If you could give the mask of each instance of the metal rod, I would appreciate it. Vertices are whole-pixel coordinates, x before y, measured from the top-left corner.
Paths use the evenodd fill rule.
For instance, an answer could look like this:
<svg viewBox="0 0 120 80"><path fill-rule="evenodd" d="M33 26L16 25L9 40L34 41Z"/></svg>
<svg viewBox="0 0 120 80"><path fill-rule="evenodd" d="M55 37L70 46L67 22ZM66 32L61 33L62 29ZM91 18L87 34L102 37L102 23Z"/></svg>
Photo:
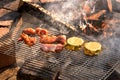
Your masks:
<svg viewBox="0 0 120 80"><path fill-rule="evenodd" d="M39 5L38 4L28 3L29 4L35 7L36 8L37 8L41 11L50 16L56 21L57 21L65 25L67 26L65 27L67 27L73 30L73 31L77 31L75 27L76 26L71 25L68 23L64 21L63 21L56 16L54 15L50 12Z"/></svg>

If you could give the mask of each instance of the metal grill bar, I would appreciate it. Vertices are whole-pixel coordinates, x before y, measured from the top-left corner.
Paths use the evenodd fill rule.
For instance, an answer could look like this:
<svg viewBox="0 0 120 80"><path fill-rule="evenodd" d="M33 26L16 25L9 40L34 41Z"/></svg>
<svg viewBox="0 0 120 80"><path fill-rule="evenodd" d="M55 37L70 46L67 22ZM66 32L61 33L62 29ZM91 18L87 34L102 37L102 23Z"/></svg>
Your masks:
<svg viewBox="0 0 120 80"><path fill-rule="evenodd" d="M120 59L120 55L118 55L119 53L116 54L115 52L111 51L112 52L108 51L109 54L101 53L102 55L97 56L99 57L95 57L91 59L89 59L89 61L83 65L80 66L76 65L69 65L68 68L67 66L65 70L63 70L63 75L61 76L65 76L71 79L78 80L84 78L85 80L89 80L94 79L92 80L100 79L104 79L100 77L102 77L107 74L108 76L107 72L108 73L113 71L113 66L114 68ZM109 56L111 55L112 57Z"/></svg>

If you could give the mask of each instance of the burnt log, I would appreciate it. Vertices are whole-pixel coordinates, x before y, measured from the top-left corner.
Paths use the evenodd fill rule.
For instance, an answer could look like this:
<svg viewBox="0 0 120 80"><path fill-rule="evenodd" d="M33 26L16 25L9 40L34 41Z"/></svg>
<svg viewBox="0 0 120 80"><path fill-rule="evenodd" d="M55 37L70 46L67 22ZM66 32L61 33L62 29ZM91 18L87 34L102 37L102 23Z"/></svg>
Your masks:
<svg viewBox="0 0 120 80"><path fill-rule="evenodd" d="M108 6L107 0L99 0L97 1L95 7L96 5L96 10L98 11L99 10L103 10L104 9L109 11ZM120 1L118 0L111 0L112 6L113 11L118 12L120 12Z"/></svg>

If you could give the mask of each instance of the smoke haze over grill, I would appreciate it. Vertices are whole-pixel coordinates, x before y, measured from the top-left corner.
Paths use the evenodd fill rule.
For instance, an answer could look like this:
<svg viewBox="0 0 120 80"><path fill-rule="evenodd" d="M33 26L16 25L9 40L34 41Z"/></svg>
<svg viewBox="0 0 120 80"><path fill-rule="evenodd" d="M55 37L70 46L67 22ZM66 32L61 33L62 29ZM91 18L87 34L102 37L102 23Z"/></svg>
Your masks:
<svg viewBox="0 0 120 80"><path fill-rule="evenodd" d="M60 18L60 19L70 23L73 23L73 20L78 19L80 20L82 16L82 15L86 14L85 10L83 10L83 5L88 5L92 8L91 9L95 6L92 5L94 4L96 0L66 0L60 3L47 4L45 7L48 9L46 10L48 10L56 15L58 15L56 16Z"/></svg>
<svg viewBox="0 0 120 80"><path fill-rule="evenodd" d="M57 3L46 4L45 7L46 9L54 14L59 18L64 21L69 23L73 25L77 22L74 22L77 20L78 21L77 23L78 25L81 21L82 22L83 15L88 15L89 13L89 15L97 11L102 10L103 10L103 9L108 11L107 2L106 0L99 0L101 1L97 0L64 0L62 3L62 0L59 4L59 2ZM87 37L91 40L95 41L99 41L102 42L103 46L110 48L119 50L120 46L118 43L120 43L120 39L119 36L120 38L119 34L120 35L119 31L120 33L119 23L120 21L115 23L111 21L114 21L114 19L118 21L120 18L117 16L120 16L120 15L115 13L111 14L113 13L107 13L109 14L105 14L109 17L110 17L112 16L112 20L109 20L108 18L108 23L106 20L107 25L109 26L107 30L103 30L103 32L106 32L106 35L103 34L95 36L91 35L87 36L89 35L84 35ZM86 12L87 11L83 9L83 4L84 6L87 5L90 7L90 13ZM60 31L63 31L68 33L68 32L66 28L61 26L60 29ZM115 6L116 1L111 1L113 2L113 6ZM101 4L104 3L103 6L100 7L100 3Z"/></svg>

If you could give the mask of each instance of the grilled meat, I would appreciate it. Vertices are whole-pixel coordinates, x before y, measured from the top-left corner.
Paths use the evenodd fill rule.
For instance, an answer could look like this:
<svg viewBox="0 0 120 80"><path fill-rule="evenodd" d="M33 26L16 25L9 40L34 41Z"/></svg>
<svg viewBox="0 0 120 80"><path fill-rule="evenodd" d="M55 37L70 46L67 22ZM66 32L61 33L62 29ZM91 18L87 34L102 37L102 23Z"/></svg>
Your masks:
<svg viewBox="0 0 120 80"><path fill-rule="evenodd" d="M40 38L41 47L40 47L43 51L48 52L58 52L62 50L66 42L66 36L64 35L55 36L53 35L49 36L51 35L48 35L48 30L40 28L36 28L35 30L31 28L27 28L25 29L24 29L20 37L19 39L18 37L18 41L25 41L23 42L29 46L29 47L33 46L36 42L36 37L30 37L31 33L33 35L37 34Z"/></svg>
<svg viewBox="0 0 120 80"><path fill-rule="evenodd" d="M36 33L36 31L32 28L25 28L23 31L23 33L30 35L32 34L33 35L37 34Z"/></svg>
<svg viewBox="0 0 120 80"><path fill-rule="evenodd" d="M55 43L57 38L56 36L49 36L45 35L41 37L40 38L40 43L49 44L51 43Z"/></svg>
<svg viewBox="0 0 120 80"><path fill-rule="evenodd" d="M56 47L55 52L59 52L63 50L64 46L65 45L59 44L57 44Z"/></svg>
<svg viewBox="0 0 120 80"><path fill-rule="evenodd" d="M55 36L51 36L45 35L40 37L40 42L43 43L50 43L48 44L52 43L56 43L65 44L66 42L66 36L65 35Z"/></svg>
<svg viewBox="0 0 120 80"><path fill-rule="evenodd" d="M65 45L59 44L41 44L40 47L41 50L47 52L58 52L62 51L62 50L64 46Z"/></svg>
<svg viewBox="0 0 120 80"><path fill-rule="evenodd" d="M66 36L64 35L59 35L61 36L57 36L56 42L63 44L66 44Z"/></svg>
<svg viewBox="0 0 120 80"><path fill-rule="evenodd" d="M36 37L31 37L24 33L23 32L18 40L19 41L25 41L23 42L29 46L29 47L33 46L36 42Z"/></svg>
<svg viewBox="0 0 120 80"><path fill-rule="evenodd" d="M36 34L40 35L38 36L48 35L48 30L40 28L36 28L35 32L36 30Z"/></svg>
<svg viewBox="0 0 120 80"><path fill-rule="evenodd" d="M36 37L29 37L29 40L31 44L31 46L35 45L36 41Z"/></svg>

